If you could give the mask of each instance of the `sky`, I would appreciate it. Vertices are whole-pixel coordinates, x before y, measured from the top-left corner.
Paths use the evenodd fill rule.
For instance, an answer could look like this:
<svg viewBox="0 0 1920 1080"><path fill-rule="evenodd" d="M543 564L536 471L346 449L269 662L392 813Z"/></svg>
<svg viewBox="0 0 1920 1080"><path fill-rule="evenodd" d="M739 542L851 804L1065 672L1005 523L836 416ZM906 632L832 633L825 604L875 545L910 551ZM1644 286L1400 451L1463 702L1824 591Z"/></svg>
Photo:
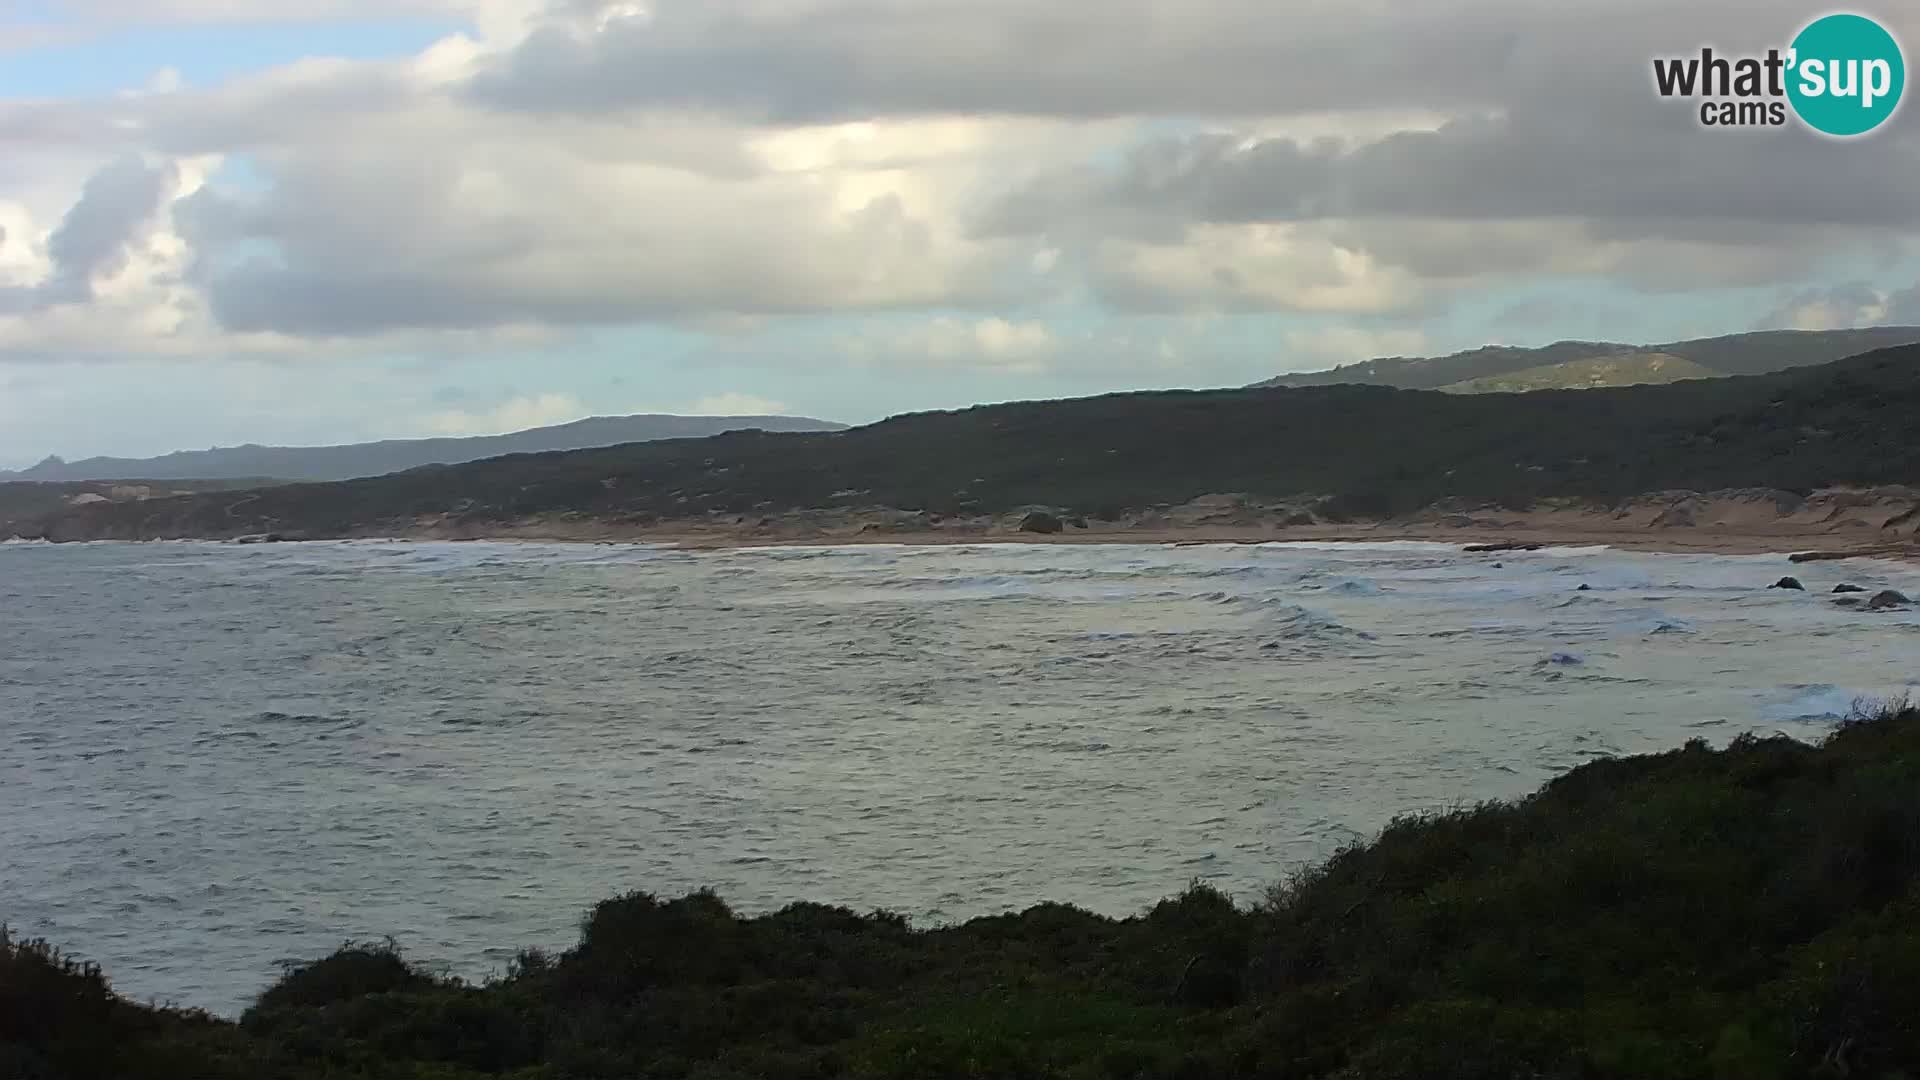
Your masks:
<svg viewBox="0 0 1920 1080"><path fill-rule="evenodd" d="M56 455L143 455L245 442L304 444L505 431L597 414L786 412L860 423L903 411L1154 387L1224 386L1371 358L1570 339L1655 342L1757 329L1920 323L1920 128L1910 106L1869 137L1835 141L1799 127L1708 131L1691 105L1652 92L1653 57L1783 46L1825 6L1755 0L898 0L0 0L0 468ZM1859 6L1915 49L1920 7Z"/></svg>

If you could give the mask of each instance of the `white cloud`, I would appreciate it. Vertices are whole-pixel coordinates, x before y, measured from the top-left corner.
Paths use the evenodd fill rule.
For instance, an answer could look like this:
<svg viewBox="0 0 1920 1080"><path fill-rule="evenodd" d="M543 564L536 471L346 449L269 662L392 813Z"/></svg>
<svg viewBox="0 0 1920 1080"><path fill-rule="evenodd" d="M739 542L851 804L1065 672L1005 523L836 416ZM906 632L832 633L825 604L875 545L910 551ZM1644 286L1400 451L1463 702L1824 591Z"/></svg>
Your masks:
<svg viewBox="0 0 1920 1080"><path fill-rule="evenodd" d="M1032 374L1047 370L1049 360L1062 346L1049 326L1033 321L1012 321L999 317L967 319L941 315L904 326L877 328L841 338L839 349L859 363L905 368L922 367L978 368L1017 374Z"/></svg>
<svg viewBox="0 0 1920 1080"><path fill-rule="evenodd" d="M1863 282L1854 282L1829 288L1802 290L1792 295L1759 323L1762 329L1830 330L1872 326L1898 321L1903 315L1894 309L1900 306L1897 297Z"/></svg>
<svg viewBox="0 0 1920 1080"><path fill-rule="evenodd" d="M574 421L595 415L624 415L647 412L662 412L694 416L760 416L783 415L791 411L787 403L741 392L725 392L701 397L685 407L664 409L613 406L603 403L591 406L573 393L548 392L512 397L492 407L475 410L455 409L432 412L400 427L402 431L418 429L435 435L458 436L502 434Z"/></svg>
<svg viewBox="0 0 1920 1080"><path fill-rule="evenodd" d="M1116 304L1149 309L1196 310L1272 310L1319 313L1380 313L1410 307L1421 299L1423 282L1403 269L1385 263L1361 247L1346 246L1314 229L1289 224L1191 225L1172 243L1144 243L1113 238L1099 243L1092 257L1091 272L1096 288Z"/></svg>
<svg viewBox="0 0 1920 1080"><path fill-rule="evenodd" d="M1276 371L1282 372L1319 370L1376 358L1424 355L1430 351L1428 335L1418 329L1397 329L1375 330L1343 325L1335 325L1308 330L1290 331L1284 336L1284 350L1276 359Z"/></svg>
<svg viewBox="0 0 1920 1080"><path fill-rule="evenodd" d="M726 392L700 398L682 412L686 415L701 416L767 416L787 414L791 407L784 402L737 392Z"/></svg>
<svg viewBox="0 0 1920 1080"><path fill-rule="evenodd" d="M476 412L451 410L434 413L423 418L422 427L433 434L451 436L496 435L572 421L588 417L592 413L578 397L564 393L543 393L512 398L493 408Z"/></svg>
<svg viewBox="0 0 1920 1080"><path fill-rule="evenodd" d="M1641 70L1651 48L1684 49L1718 28L1743 39L1800 17L1788 0L1712 0L1675 12L1650 0L1582 0L1547 11L1523 0L1309 0L1279 19L1264 0L652 0L287 0L86 0L68 5L74 25L422 16L460 20L461 28L412 57L374 61L314 57L205 86L129 72L130 94L90 101L0 101L0 359L359 355L400 345L445 356L532 334L654 323L705 335L792 318L826 319L854 358L1021 375L1084 364L1100 350L1167 365L1193 357L1181 340L1117 342L1123 330L1062 330L1035 315L1071 305L1096 321L1149 313L1263 312L1403 317L1435 311L1465 290L1544 276L1668 289L1809 283L1811 255L1856 253L1920 230L1920 143L1911 124L1845 150L1789 132L1715 140L1649 95ZM1781 316L1796 325L1855 323L1889 311L1809 302ZM89 201L88 176L129 181ZM129 161L165 183L136 185Z"/></svg>

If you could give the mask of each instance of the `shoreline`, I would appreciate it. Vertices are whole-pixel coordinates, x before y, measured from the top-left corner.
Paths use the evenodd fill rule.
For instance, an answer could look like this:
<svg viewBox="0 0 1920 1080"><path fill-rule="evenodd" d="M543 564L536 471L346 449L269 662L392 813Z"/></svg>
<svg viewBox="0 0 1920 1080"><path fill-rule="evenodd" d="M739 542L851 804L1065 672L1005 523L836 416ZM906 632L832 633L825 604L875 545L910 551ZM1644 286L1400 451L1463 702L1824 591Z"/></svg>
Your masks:
<svg viewBox="0 0 1920 1080"><path fill-rule="evenodd" d="M624 527L599 523L530 523L524 525L475 530L430 528L342 539L457 542L604 543L646 543L695 552L808 547L1022 545L1199 547L1203 546L1289 544L1439 543L1463 546L1518 545L1509 551L1460 552L1493 556L1552 548L1607 547L1616 550L1658 554L1777 555L1784 559L1811 554L1818 559L1874 558L1910 562L1920 561L1920 544L1803 531L1689 530L1667 531L1535 528L1480 529L1443 527L1420 523L1273 528L1204 526L1098 527L1046 535L1002 529L827 530L803 533L757 530L735 526L698 528L679 526Z"/></svg>
<svg viewBox="0 0 1920 1080"><path fill-rule="evenodd" d="M1815 533L1702 530L1685 534L1598 530L1569 531L1548 529L1474 530L1383 523L1373 527L1300 527L1276 530L1192 526L1090 529L1054 534L1001 530L930 529L894 531L823 531L800 534L762 532L736 527L632 526L541 523L485 528L419 528L314 537L173 537L67 540L13 537L0 544L30 546L106 543L197 543L245 546L348 542L447 543L644 544L695 552L821 547L1107 546L1194 547L1330 544L1431 543L1458 546L1461 554L1495 556L1564 548L1602 548L1648 554L1754 556L1776 555L1797 563L1861 558L1920 563L1920 543L1862 539ZM1469 551L1484 544L1493 550Z"/></svg>
<svg viewBox="0 0 1920 1080"><path fill-rule="evenodd" d="M1642 554L1752 556L1778 556L1792 564L1859 559L1920 563L1920 543L1858 539L1822 534L1702 530L1691 534L1533 529L1494 531L1384 524L1370 528L1291 528L1279 531L1250 528L1173 527L1089 529L1051 535L1001 530L824 531L801 534L771 534L737 528L631 527L537 524L471 529L420 528L317 537L161 537L142 539L51 540L13 537L0 545L57 546L103 543L198 543L244 546L349 542L652 545L693 553L788 548L1031 546L1135 546L1168 548L1308 544L1432 543L1456 546L1462 555L1502 556L1555 549L1599 547Z"/></svg>
<svg viewBox="0 0 1920 1080"><path fill-rule="evenodd" d="M852 545L1081 544L1174 545L1397 542L1554 547L1605 546L1627 551L1693 554L1809 556L1820 559L1863 557L1920 562L1920 488L1825 489L1805 496L1765 489L1653 492L1618 501L1553 498L1522 509L1450 499L1410 513L1381 517L1353 517L1332 513L1325 499L1265 500L1245 494L1202 495L1186 503L1092 516L1058 506L1028 506L956 515L878 505L825 507L754 514L719 512L662 519L605 511L568 511L502 519L461 511L434 512L301 529L296 522L270 516L208 529L155 516L130 527L47 528L27 535L55 542L176 539L247 543L317 540L503 541L662 544L690 550Z"/></svg>

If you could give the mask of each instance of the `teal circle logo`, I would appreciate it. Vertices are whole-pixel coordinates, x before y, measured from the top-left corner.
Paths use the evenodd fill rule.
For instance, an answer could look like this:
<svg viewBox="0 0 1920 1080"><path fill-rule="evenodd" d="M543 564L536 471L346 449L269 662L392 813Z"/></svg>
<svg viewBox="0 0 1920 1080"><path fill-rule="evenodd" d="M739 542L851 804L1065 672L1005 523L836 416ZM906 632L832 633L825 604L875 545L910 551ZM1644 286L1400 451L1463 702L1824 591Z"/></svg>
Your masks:
<svg viewBox="0 0 1920 1080"><path fill-rule="evenodd" d="M1792 42L1788 96L1798 116L1813 129L1830 136L1848 137L1866 134L1883 124L1897 109L1904 89L1905 67L1903 52L1894 36L1874 20L1855 14L1832 14L1816 20L1804 28Z"/></svg>

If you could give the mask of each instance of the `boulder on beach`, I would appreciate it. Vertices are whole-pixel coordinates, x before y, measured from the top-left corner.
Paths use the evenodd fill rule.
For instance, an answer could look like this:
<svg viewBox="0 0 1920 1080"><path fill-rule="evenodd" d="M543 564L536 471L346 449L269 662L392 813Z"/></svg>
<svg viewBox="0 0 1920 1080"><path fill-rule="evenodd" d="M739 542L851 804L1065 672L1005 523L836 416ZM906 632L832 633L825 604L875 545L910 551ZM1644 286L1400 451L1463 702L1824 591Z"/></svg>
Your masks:
<svg viewBox="0 0 1920 1080"><path fill-rule="evenodd" d="M1019 524L1018 529L1022 532L1042 534L1057 534L1063 531L1064 525L1061 519L1050 513L1036 511L1026 515Z"/></svg>
<svg viewBox="0 0 1920 1080"><path fill-rule="evenodd" d="M1805 586L1796 578L1789 576L1783 578L1768 588L1775 589L1801 591L1805 591Z"/></svg>
<svg viewBox="0 0 1920 1080"><path fill-rule="evenodd" d="M1913 602L1905 595L1895 590L1885 590L1874 595L1866 604L1867 610L1876 611L1904 608Z"/></svg>

